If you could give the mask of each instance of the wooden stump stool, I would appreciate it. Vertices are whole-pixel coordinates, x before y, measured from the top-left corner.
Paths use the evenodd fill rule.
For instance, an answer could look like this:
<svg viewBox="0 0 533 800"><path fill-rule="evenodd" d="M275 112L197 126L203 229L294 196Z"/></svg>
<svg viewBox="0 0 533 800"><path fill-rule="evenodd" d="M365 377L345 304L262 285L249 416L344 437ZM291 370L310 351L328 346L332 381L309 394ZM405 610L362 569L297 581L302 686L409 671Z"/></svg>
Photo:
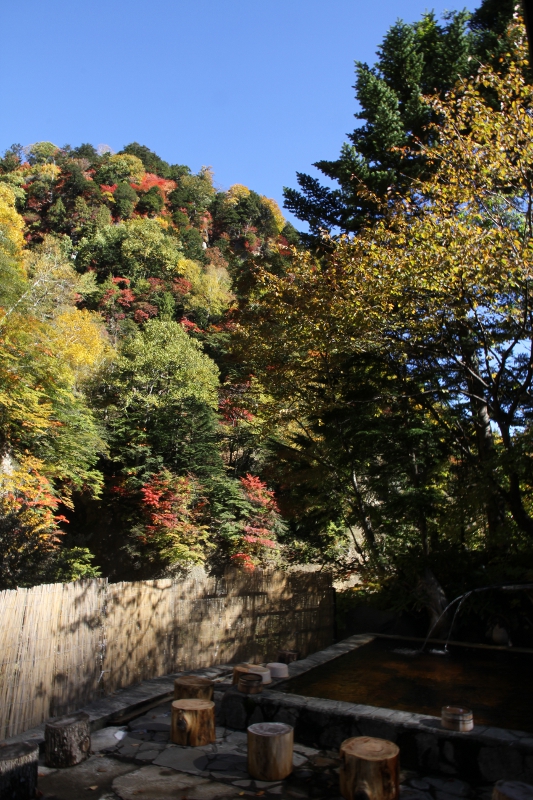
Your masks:
<svg viewBox="0 0 533 800"><path fill-rule="evenodd" d="M202 746L215 742L215 705L212 701L201 699L180 699L172 703L171 712L171 739L173 743L185 746Z"/></svg>
<svg viewBox="0 0 533 800"><path fill-rule="evenodd" d="M294 729L289 725L282 723L256 723L247 728L248 771L250 776L257 780L270 781L284 780L293 770L293 751Z"/></svg>
<svg viewBox="0 0 533 800"><path fill-rule="evenodd" d="M533 800L533 786L519 781L506 781L500 780L494 785L492 796L492 800Z"/></svg>
<svg viewBox="0 0 533 800"><path fill-rule="evenodd" d="M0 799L5 800L35 800L37 787L38 773L39 744L27 742L5 745L0 745Z"/></svg>
<svg viewBox="0 0 533 800"><path fill-rule="evenodd" d="M340 750L341 765L340 772L340 788L342 796L347 800L396 800L399 796L399 749L397 745L389 741L368 737L358 737L345 740L341 745Z"/></svg>
<svg viewBox="0 0 533 800"><path fill-rule="evenodd" d="M283 663L288 664L292 663L297 660L298 660L299 654L297 651L287 650L279 650L277 661Z"/></svg>
<svg viewBox="0 0 533 800"><path fill-rule="evenodd" d="M211 701L213 699L214 687L214 682L206 678L194 676L183 676L174 680L174 700L185 699L199 699Z"/></svg>
<svg viewBox="0 0 533 800"><path fill-rule="evenodd" d="M263 684L270 684L272 681L270 670L263 666L249 663L245 666L247 666L249 672L258 674L261 676Z"/></svg>
<svg viewBox="0 0 533 800"><path fill-rule="evenodd" d="M233 675L232 684L238 684L239 679L241 675L246 674L250 672L248 666L243 664L244 665L238 665L233 668Z"/></svg>
<svg viewBox="0 0 533 800"><path fill-rule="evenodd" d="M263 684L261 675L250 672L241 675L237 685L239 691L246 694L257 694L261 693Z"/></svg>
<svg viewBox="0 0 533 800"><path fill-rule="evenodd" d="M71 767L85 760L89 754L91 743L89 720L89 715L83 712L65 716L46 724L45 729L45 763L47 767L58 768Z"/></svg>

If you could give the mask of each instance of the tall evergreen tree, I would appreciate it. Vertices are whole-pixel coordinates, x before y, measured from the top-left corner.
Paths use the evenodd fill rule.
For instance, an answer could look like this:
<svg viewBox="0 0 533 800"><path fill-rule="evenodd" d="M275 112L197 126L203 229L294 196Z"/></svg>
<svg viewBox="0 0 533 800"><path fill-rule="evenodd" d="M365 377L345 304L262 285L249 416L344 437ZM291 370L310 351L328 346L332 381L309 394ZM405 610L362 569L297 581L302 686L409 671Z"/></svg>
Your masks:
<svg viewBox="0 0 533 800"><path fill-rule="evenodd" d="M378 50L378 62L372 67L356 60L356 98L361 108L354 116L363 123L348 135L349 142L343 144L339 158L335 161L321 160L314 164L325 176L337 184L334 188L324 186L319 179L303 173L297 173L299 189L284 189L286 208L308 224L313 238L323 230L355 233L365 221L377 217L387 193L404 191L413 177L423 177L428 169L425 158L416 154L418 142L428 143L427 125L434 119L430 108L423 100L423 96L448 91L458 78L477 68L478 62L501 48L502 36L514 10L513 0L484 0L470 20L467 11L448 12L440 24L432 12L424 15L420 21L409 24L399 20L390 28Z"/></svg>

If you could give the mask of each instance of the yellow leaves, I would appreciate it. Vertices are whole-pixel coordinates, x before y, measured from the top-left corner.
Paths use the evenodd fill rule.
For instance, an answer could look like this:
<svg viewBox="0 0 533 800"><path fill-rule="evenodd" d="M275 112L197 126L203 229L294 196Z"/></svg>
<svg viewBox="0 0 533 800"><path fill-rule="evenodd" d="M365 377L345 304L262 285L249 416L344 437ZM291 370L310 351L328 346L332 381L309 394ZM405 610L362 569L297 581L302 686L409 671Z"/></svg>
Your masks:
<svg viewBox="0 0 533 800"><path fill-rule="evenodd" d="M7 173L0 174L0 182L10 187L13 192L16 199L22 206L25 203L26 193L22 187L27 182L22 170L18 169Z"/></svg>
<svg viewBox="0 0 533 800"><path fill-rule="evenodd" d="M49 162L44 162L40 161L33 164L25 163L12 175L19 175L24 178L24 183L31 181L40 181L46 184L53 184L57 179L61 173L61 169L56 164Z"/></svg>
<svg viewBox="0 0 533 800"><path fill-rule="evenodd" d="M159 269L171 272L175 270L180 258L180 253L173 238L165 234L164 228L159 220L137 217L123 222L120 227L125 233L121 246L122 254L125 261L131 264L129 273L137 277L153 274L154 264L157 264ZM113 237L113 231L111 230L108 238Z"/></svg>
<svg viewBox="0 0 533 800"><path fill-rule="evenodd" d="M225 312L231 304L234 298L231 289L231 282L228 272L224 267L210 264L205 267L190 259L182 259L177 266L179 274L191 283L191 292L186 298L187 307L191 309L204 309L212 316L219 316Z"/></svg>
<svg viewBox="0 0 533 800"><path fill-rule="evenodd" d="M101 365L107 357L110 357L113 351L108 342L100 315L89 311L70 308L59 314L48 327L49 343L52 352L57 356L77 375L85 375Z"/></svg>
<svg viewBox="0 0 533 800"><path fill-rule="evenodd" d="M278 233L281 233L286 224L286 221L276 201L270 198L264 197L266 196L261 196L261 200L265 206L269 208L272 213L275 222L276 228Z"/></svg>
<svg viewBox="0 0 533 800"><path fill-rule="evenodd" d="M35 177L40 180L50 183L55 182L61 173L60 167L55 164L49 163L37 165L33 172Z"/></svg>
<svg viewBox="0 0 533 800"><path fill-rule="evenodd" d="M11 255L20 256L24 242L23 233L24 225L24 221L15 208L15 193L13 189L5 183L0 183L0 250L11 250Z"/></svg>
<svg viewBox="0 0 533 800"><path fill-rule="evenodd" d="M102 195L105 200L110 203L116 203L113 192L109 189L105 190L106 189L102 190Z"/></svg>
<svg viewBox="0 0 533 800"><path fill-rule="evenodd" d="M249 196L250 194L250 189L243 185L239 184L234 184L229 189L226 194L226 203L232 206L237 205L239 201Z"/></svg>
<svg viewBox="0 0 533 800"><path fill-rule="evenodd" d="M521 72L521 67L528 54L522 37L523 27L515 23L514 28L516 47L505 74L494 73L488 66L481 66L478 77L480 83L498 97L499 110L495 110L478 91L475 80L465 83L446 99L433 98L431 102L441 121L438 126L440 142L428 150L428 156L434 161L440 162L439 187L449 187L443 196L451 203L459 203L480 191L492 189L498 191L503 186L512 187L518 192L526 185L524 168L533 161L533 120L531 114L533 103L533 88L525 84Z"/></svg>
<svg viewBox="0 0 533 800"><path fill-rule="evenodd" d="M48 319L64 307L74 304L79 277L74 268L68 250L68 241L51 236L47 236L41 246L25 253L25 261L28 279L28 283L20 304L20 309L39 319Z"/></svg>
<svg viewBox="0 0 533 800"><path fill-rule="evenodd" d="M121 180L126 180L132 183L138 184L142 181L145 171L142 161L136 156L128 154L116 154L109 157L108 162L109 170L114 172Z"/></svg>

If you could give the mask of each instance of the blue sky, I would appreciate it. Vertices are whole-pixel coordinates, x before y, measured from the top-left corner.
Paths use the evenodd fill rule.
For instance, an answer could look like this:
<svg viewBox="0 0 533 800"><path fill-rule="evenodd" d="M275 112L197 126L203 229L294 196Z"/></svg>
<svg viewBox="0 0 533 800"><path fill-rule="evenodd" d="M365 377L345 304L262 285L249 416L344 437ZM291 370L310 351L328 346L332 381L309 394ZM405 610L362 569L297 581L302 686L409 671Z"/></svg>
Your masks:
<svg viewBox="0 0 533 800"><path fill-rule="evenodd" d="M80 2L61 0L5 0L2 13L3 33L0 60L0 149L47 139L57 144L106 143L115 151L133 140L145 144L171 163L187 163L195 172L203 165L213 166L216 183L223 188L239 182L282 203L282 186L296 186L295 171L312 172L312 161L336 157L347 132L354 128L353 60L375 61L375 50L389 26L399 17L411 22L432 7L439 15L447 8L475 8L479 3L427 2L423 0L259 0L95 0Z"/></svg>

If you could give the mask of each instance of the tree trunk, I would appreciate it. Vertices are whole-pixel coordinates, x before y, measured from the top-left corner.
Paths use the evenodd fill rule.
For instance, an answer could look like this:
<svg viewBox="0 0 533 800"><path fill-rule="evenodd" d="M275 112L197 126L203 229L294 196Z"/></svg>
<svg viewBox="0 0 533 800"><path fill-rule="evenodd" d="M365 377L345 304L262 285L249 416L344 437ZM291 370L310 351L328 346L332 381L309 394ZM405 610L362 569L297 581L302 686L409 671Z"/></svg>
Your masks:
<svg viewBox="0 0 533 800"><path fill-rule="evenodd" d="M431 570L426 566L423 576L419 578L418 586L418 590L430 615L430 622L429 631L437 635L446 633L449 625L448 615L443 613L448 604L444 591Z"/></svg>
<svg viewBox="0 0 533 800"><path fill-rule="evenodd" d="M215 742L215 704L211 701L199 699L183 699L172 702L171 723L171 739L173 743L185 746L202 746Z"/></svg>
<svg viewBox="0 0 533 800"><path fill-rule="evenodd" d="M499 780L494 786L492 796L492 800L533 800L533 786L519 781L507 781Z"/></svg>
<svg viewBox="0 0 533 800"><path fill-rule="evenodd" d="M512 469L509 473L509 490L504 493L506 499L513 518L519 528L530 537L533 536L533 520L524 506L519 477Z"/></svg>
<svg viewBox="0 0 533 800"><path fill-rule="evenodd" d="M360 489L355 470L352 470L351 475L351 481L356 503L359 519L367 544L376 557L378 557L377 547L371 519L369 515Z"/></svg>
<svg viewBox="0 0 533 800"><path fill-rule="evenodd" d="M399 747L390 741L366 737L357 737L345 740L341 745L340 750L341 765L340 772L340 788L342 796L347 800L396 800L399 796Z"/></svg>
<svg viewBox="0 0 533 800"><path fill-rule="evenodd" d="M213 699L214 687L214 682L205 678L193 676L183 676L174 680L174 700L187 699L201 699L210 701Z"/></svg>
<svg viewBox="0 0 533 800"><path fill-rule="evenodd" d="M0 799L5 800L35 800L37 788L38 770L39 745L28 742L24 742L0 746Z"/></svg>
<svg viewBox="0 0 533 800"><path fill-rule="evenodd" d="M479 372L479 365L476 353L464 346L463 351L463 359L466 369L466 380L470 397L470 405L475 428L480 471L479 478L484 481L488 489L485 493L485 510L490 543L498 540L498 534L504 521L505 513L501 498L497 492L490 488L494 472L494 440L488 403L485 397L486 389L484 382Z"/></svg>
<svg viewBox="0 0 533 800"><path fill-rule="evenodd" d="M420 532L423 553L426 558L429 554L430 550L430 539L428 534L427 517L424 509L420 508L417 516L418 528ZM411 451L412 473L412 481L415 488L418 492L420 489L422 484L416 451Z"/></svg>
<svg viewBox="0 0 533 800"><path fill-rule="evenodd" d="M282 723L256 723L247 728L248 760L248 772L255 780L270 781L284 780L293 770L293 751L294 729L289 725Z"/></svg>
<svg viewBox="0 0 533 800"><path fill-rule="evenodd" d="M45 762L48 767L59 768L74 766L87 758L90 750L91 740L89 722L89 715L83 712L65 716L46 724L45 729Z"/></svg>

